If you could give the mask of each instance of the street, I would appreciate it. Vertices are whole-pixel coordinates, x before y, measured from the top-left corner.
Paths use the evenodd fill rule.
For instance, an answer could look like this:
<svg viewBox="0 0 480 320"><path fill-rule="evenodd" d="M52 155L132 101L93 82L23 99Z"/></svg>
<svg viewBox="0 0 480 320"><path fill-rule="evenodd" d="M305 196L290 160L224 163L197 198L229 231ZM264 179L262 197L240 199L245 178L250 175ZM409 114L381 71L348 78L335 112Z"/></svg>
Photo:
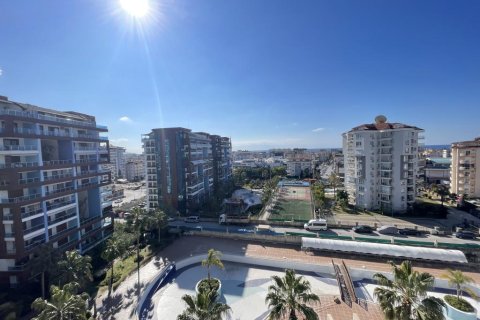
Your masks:
<svg viewBox="0 0 480 320"><path fill-rule="evenodd" d="M232 225L221 225L215 222L186 223L178 220L169 223L169 227L180 227L182 226L207 230L212 231L227 232L225 231L240 233L253 233L256 226L252 224L244 226ZM480 245L480 241L478 240L459 239L454 236L439 236L427 234L419 236L406 236L397 234L392 237L395 239L429 242L438 242L460 244L476 244ZM319 231L320 234L328 235L349 236L347 237L382 239L391 240L392 236L379 234L376 232L369 234L361 234L355 233L351 230L341 229L329 229L326 231ZM307 231L302 228L288 227L271 227L270 230L274 232L282 234L286 232L315 234L317 233Z"/></svg>

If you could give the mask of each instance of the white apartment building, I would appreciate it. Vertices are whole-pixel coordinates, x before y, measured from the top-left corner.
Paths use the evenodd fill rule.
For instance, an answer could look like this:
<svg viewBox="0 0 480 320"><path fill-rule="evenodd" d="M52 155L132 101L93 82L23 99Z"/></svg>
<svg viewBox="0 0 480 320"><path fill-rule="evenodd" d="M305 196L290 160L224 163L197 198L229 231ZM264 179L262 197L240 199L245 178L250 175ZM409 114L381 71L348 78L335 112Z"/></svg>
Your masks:
<svg viewBox="0 0 480 320"><path fill-rule="evenodd" d="M288 176L292 176L300 177L303 171L305 174L306 170L308 173L312 173L312 160L308 159L303 159L305 160L287 160L287 167L286 171Z"/></svg>
<svg viewBox="0 0 480 320"><path fill-rule="evenodd" d="M480 170L478 169L480 166L480 136L471 141L456 142L452 144L452 152L451 175L450 192L458 194L466 194L470 197L480 197Z"/></svg>
<svg viewBox="0 0 480 320"><path fill-rule="evenodd" d="M126 179L126 162L125 153L126 149L122 147L119 147L111 145L110 148L110 164L105 165L105 169L111 170L113 180L122 179Z"/></svg>
<svg viewBox="0 0 480 320"><path fill-rule="evenodd" d="M358 126L343 134L343 147L345 171L345 188L349 195L349 202L358 208L372 210L381 210L387 213L404 212L415 202L419 172L419 140L424 138L419 134L424 131L418 127L397 123L388 123L385 116L376 116L374 124L365 124Z"/></svg>
<svg viewBox="0 0 480 320"><path fill-rule="evenodd" d="M126 179L129 181L138 181L142 180L145 176L145 169L144 162L145 161L142 160L138 161L128 161L126 164Z"/></svg>

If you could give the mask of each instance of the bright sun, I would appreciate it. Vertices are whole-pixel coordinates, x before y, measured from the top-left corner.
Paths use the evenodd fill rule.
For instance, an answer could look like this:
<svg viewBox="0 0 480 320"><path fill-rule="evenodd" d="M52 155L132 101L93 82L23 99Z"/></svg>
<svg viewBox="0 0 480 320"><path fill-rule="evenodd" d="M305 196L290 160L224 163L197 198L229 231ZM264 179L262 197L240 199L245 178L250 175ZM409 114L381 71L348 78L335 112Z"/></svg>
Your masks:
<svg viewBox="0 0 480 320"><path fill-rule="evenodd" d="M148 13L149 9L149 0L120 0L121 7L129 14L134 17L139 18L140 18L144 16Z"/></svg>

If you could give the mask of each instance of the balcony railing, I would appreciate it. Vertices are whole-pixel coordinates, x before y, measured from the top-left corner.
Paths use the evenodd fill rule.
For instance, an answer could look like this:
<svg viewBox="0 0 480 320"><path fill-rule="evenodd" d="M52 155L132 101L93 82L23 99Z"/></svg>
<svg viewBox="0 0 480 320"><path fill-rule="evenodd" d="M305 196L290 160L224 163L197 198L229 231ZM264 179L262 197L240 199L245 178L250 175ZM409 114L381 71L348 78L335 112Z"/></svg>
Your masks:
<svg viewBox="0 0 480 320"><path fill-rule="evenodd" d="M99 220L103 217L100 216L96 216L92 217L82 218L80 221L81 225L83 225L92 221Z"/></svg>
<svg viewBox="0 0 480 320"><path fill-rule="evenodd" d="M73 174L71 173L66 173L64 174L52 175L48 176L44 176L44 180L47 181L62 179L66 178L73 177Z"/></svg>
<svg viewBox="0 0 480 320"><path fill-rule="evenodd" d="M81 235L82 238L85 238L91 235L99 232L102 228L101 226L98 227L88 231Z"/></svg>
<svg viewBox="0 0 480 320"><path fill-rule="evenodd" d="M15 233L13 232L5 232L5 238L13 238L15 237Z"/></svg>
<svg viewBox="0 0 480 320"><path fill-rule="evenodd" d="M21 179L18 181L20 185L21 184L27 184L31 183L40 182L40 178L38 177L34 177L36 178L29 178Z"/></svg>
<svg viewBox="0 0 480 320"><path fill-rule="evenodd" d="M43 240L37 240L27 245L25 245L25 250L28 251L40 245L41 244L45 243L45 239L41 239Z"/></svg>
<svg viewBox="0 0 480 320"><path fill-rule="evenodd" d="M71 160L51 160L49 161L43 161L43 165L46 166L54 166L58 165L73 164L73 161Z"/></svg>
<svg viewBox="0 0 480 320"><path fill-rule="evenodd" d="M38 149L38 147L37 146L29 145L0 145L0 151L37 151Z"/></svg>
<svg viewBox="0 0 480 320"><path fill-rule="evenodd" d="M48 220L49 225L52 225L57 223L68 219L76 216L76 212L72 212L72 213L64 215L58 216L54 219L53 219L49 216L48 218L49 222Z"/></svg>
<svg viewBox="0 0 480 320"><path fill-rule="evenodd" d="M79 227L75 226L71 226L73 227L68 228L50 236L50 240L52 240L57 239L71 231L76 229Z"/></svg>
<svg viewBox="0 0 480 320"><path fill-rule="evenodd" d="M24 235L37 231L41 229L43 229L46 227L42 224L40 224L35 226L34 226L23 230Z"/></svg>
<svg viewBox="0 0 480 320"><path fill-rule="evenodd" d="M13 217L14 218L12 214L4 214L3 217L3 221L13 221Z"/></svg>
<svg viewBox="0 0 480 320"><path fill-rule="evenodd" d="M60 189L50 190L45 192L45 194L46 196L56 194L74 190L74 189L73 185L72 187L58 188Z"/></svg>
<svg viewBox="0 0 480 320"><path fill-rule="evenodd" d="M30 210L26 211L21 213L21 218L23 219L28 218L30 217L38 214L43 213L43 209L41 208L36 208L38 209Z"/></svg>
<svg viewBox="0 0 480 320"><path fill-rule="evenodd" d="M0 164L0 169L17 168L34 167L39 166L39 163L37 162L12 162L14 163L6 164Z"/></svg>
<svg viewBox="0 0 480 320"><path fill-rule="evenodd" d="M47 204L47 210L51 210L66 206L75 203L75 199L72 199L68 201L64 201L51 204Z"/></svg>
<svg viewBox="0 0 480 320"><path fill-rule="evenodd" d="M5 110L0 110L0 114L26 118L43 120L48 121L63 123L69 125L75 125L88 127L92 127L102 129L107 129L107 127L100 125L98 125L93 122L87 122L51 116L40 114L34 111L27 111Z"/></svg>
<svg viewBox="0 0 480 320"><path fill-rule="evenodd" d="M12 198L5 198L1 199L1 202L4 203L18 203L31 200L33 199L40 198L41 196L41 194L31 194L33 195L28 195Z"/></svg>

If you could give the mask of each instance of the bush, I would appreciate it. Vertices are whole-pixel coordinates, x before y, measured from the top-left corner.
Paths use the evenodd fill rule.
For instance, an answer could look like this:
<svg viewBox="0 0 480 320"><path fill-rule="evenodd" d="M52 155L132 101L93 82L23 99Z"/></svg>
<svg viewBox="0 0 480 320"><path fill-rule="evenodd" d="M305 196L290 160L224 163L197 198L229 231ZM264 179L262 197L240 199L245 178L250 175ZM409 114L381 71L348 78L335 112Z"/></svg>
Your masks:
<svg viewBox="0 0 480 320"><path fill-rule="evenodd" d="M108 271L107 275L100 283L100 285L104 286L108 286L110 282L111 272L112 271ZM114 283L120 280L121 274L118 272L114 272L113 280L113 284Z"/></svg>
<svg viewBox="0 0 480 320"><path fill-rule="evenodd" d="M444 299L448 304L457 309L464 312L472 312L476 310L474 308L469 302L462 298L457 298L456 296L448 295L444 297Z"/></svg>
<svg viewBox="0 0 480 320"><path fill-rule="evenodd" d="M210 290L218 291L220 284L219 280L217 279L213 279L214 278L210 279L210 281L207 279L202 279L198 286L198 290L199 292L212 291Z"/></svg>

